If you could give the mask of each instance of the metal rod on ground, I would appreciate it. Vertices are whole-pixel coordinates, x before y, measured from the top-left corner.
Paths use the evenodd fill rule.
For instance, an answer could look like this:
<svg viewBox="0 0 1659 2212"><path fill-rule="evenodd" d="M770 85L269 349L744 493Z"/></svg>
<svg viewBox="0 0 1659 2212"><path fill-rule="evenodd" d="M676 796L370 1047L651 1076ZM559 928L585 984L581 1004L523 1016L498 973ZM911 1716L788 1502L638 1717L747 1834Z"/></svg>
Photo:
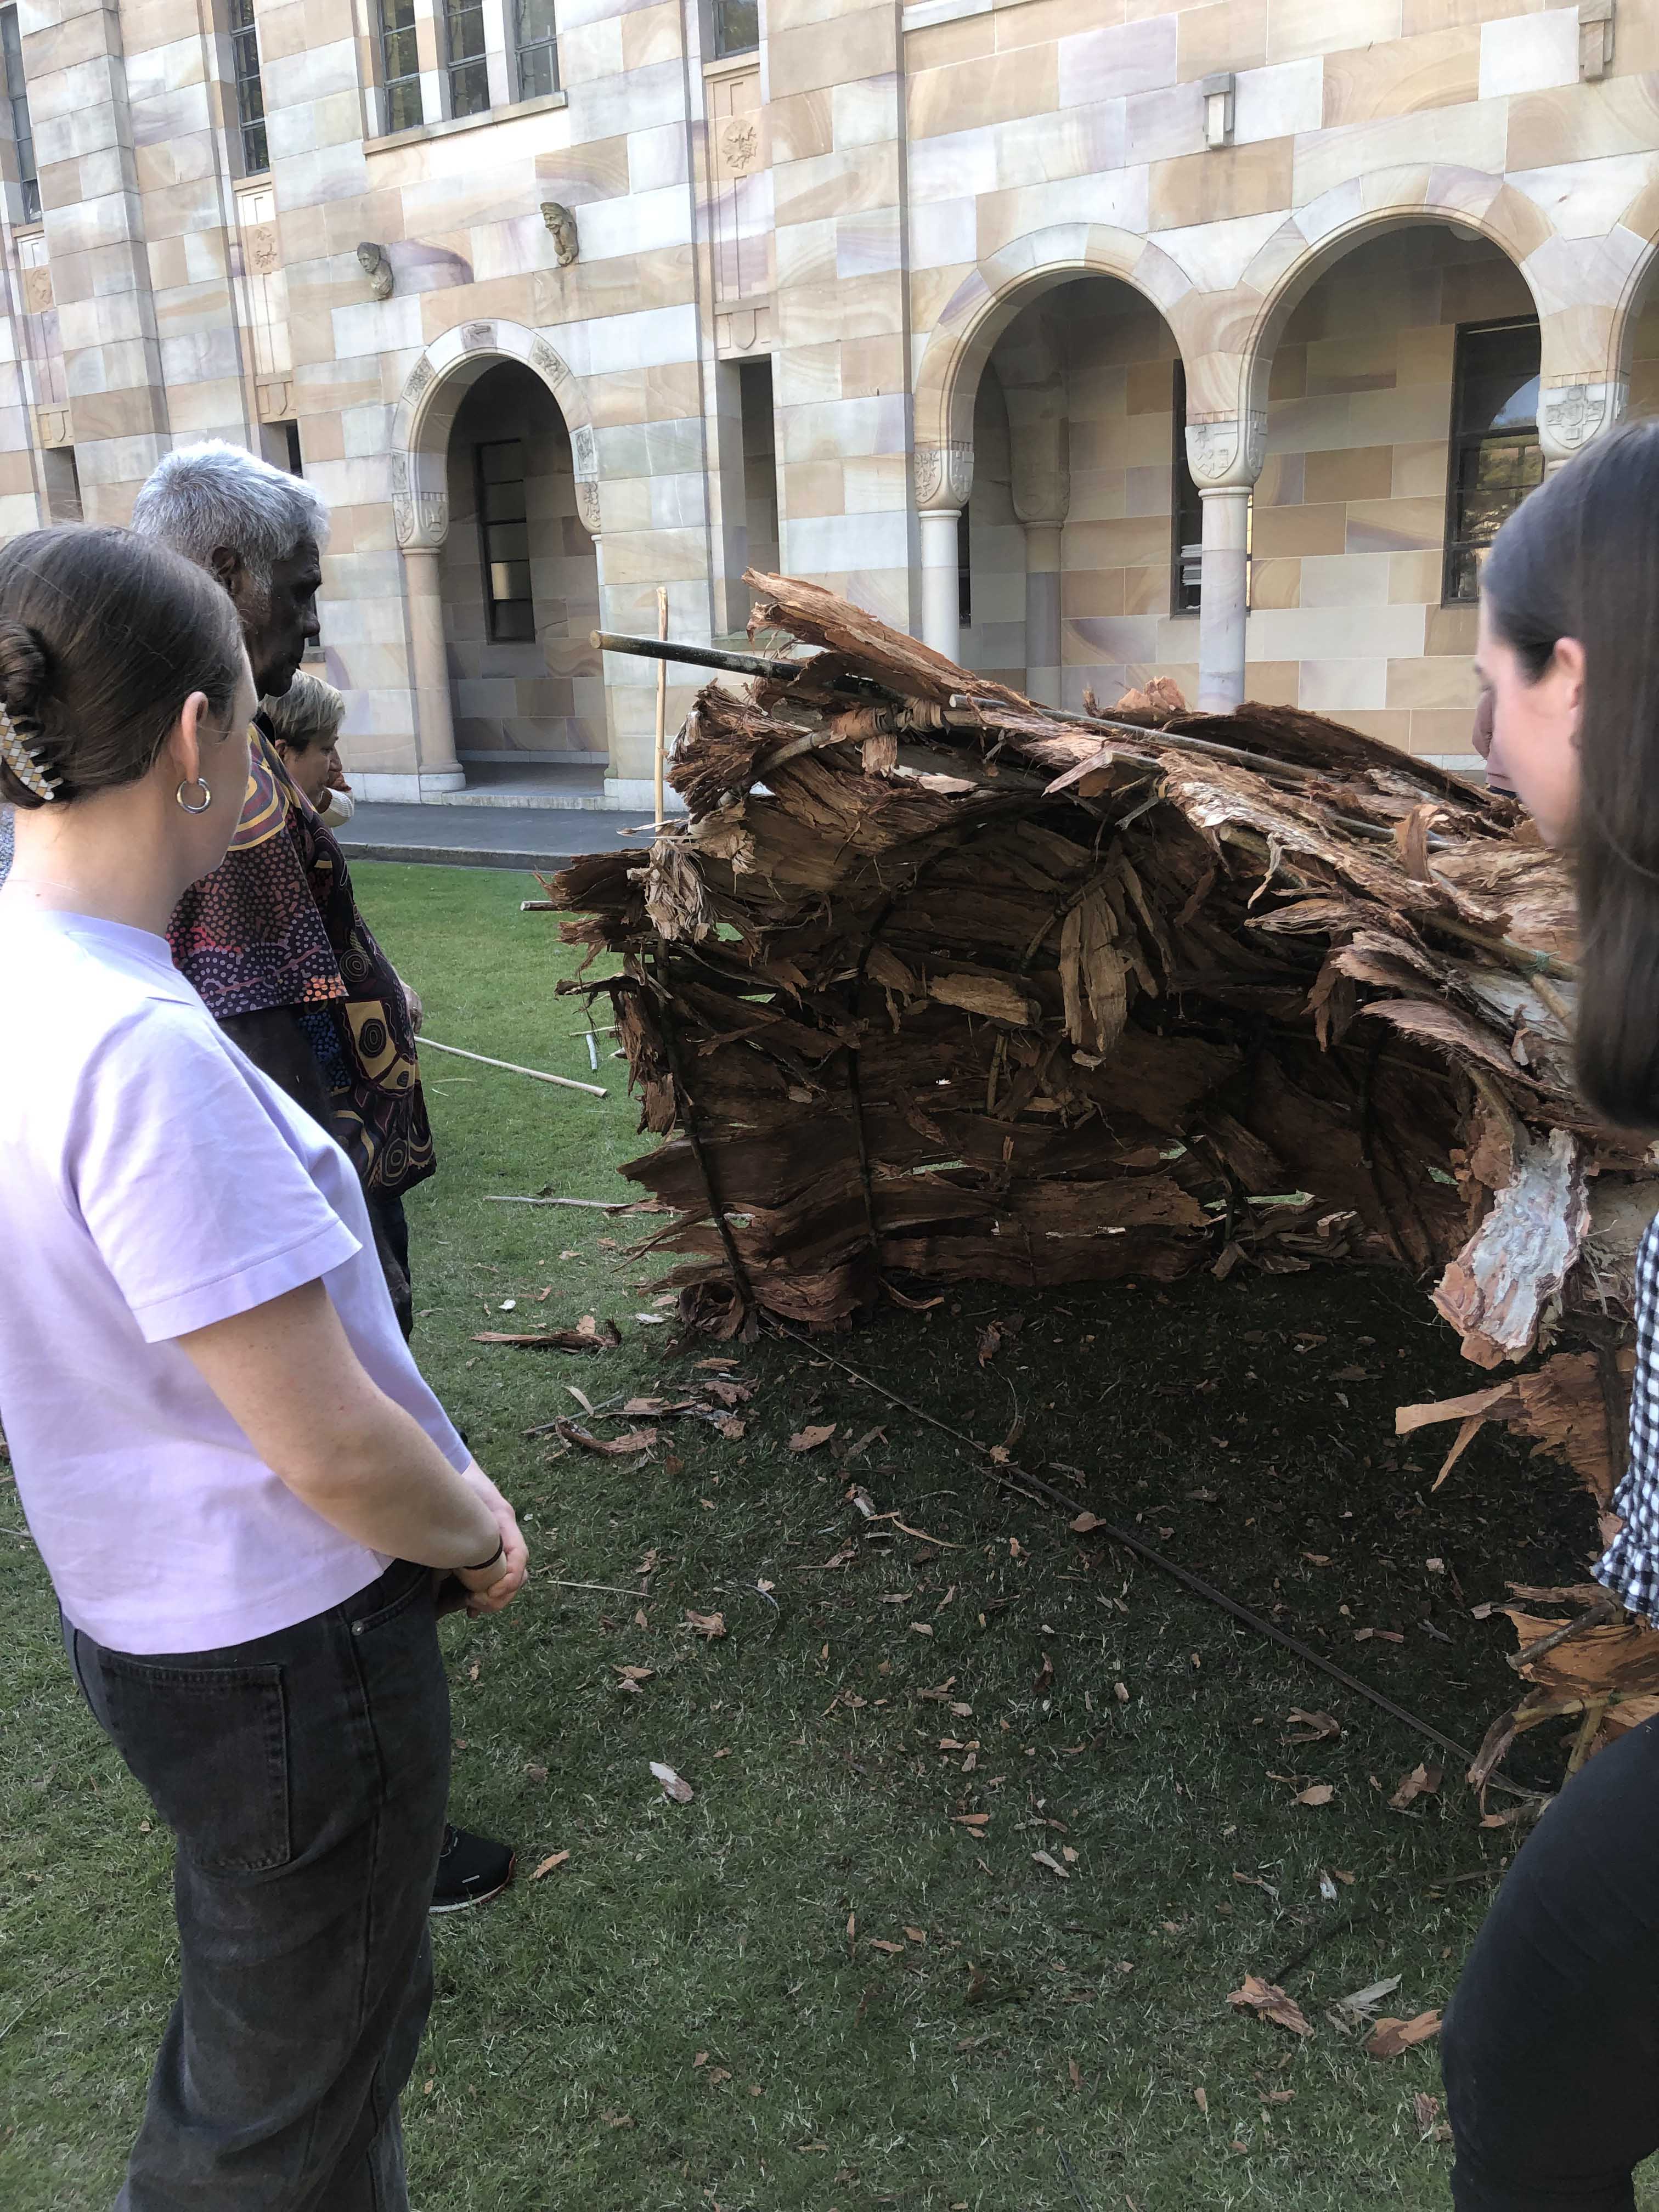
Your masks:
<svg viewBox="0 0 1659 2212"><path fill-rule="evenodd" d="M657 674L654 771L655 831L660 836L665 822L665 772L667 664L665 659L659 659ZM659 641L667 642L668 598L666 588L659 586L657 591Z"/></svg>
<svg viewBox="0 0 1659 2212"><path fill-rule="evenodd" d="M1127 1550L1261 1636L1274 1642L1463 1762L1466 1770L1474 1765L1477 1754L1211 1583L1156 1551L1131 1529L1096 1516L1091 1531ZM988 1446L850 1365L817 1343L768 1316L775 1331L946 1435L965 1444L982 1458L989 1458ZM1078 1503L1024 1469L992 1463L987 1470L1000 1486L1072 1515ZM1486 1784L1527 1801L1538 1802L1543 1795L1493 1773Z"/></svg>
<svg viewBox="0 0 1659 2212"><path fill-rule="evenodd" d="M605 1087L526 1067L459 1048L444 1045L424 1035L420 1041L420 1050L434 1049L508 1072L516 1073L549 1084L584 1092L598 1097L608 1097L610 1092Z"/></svg>

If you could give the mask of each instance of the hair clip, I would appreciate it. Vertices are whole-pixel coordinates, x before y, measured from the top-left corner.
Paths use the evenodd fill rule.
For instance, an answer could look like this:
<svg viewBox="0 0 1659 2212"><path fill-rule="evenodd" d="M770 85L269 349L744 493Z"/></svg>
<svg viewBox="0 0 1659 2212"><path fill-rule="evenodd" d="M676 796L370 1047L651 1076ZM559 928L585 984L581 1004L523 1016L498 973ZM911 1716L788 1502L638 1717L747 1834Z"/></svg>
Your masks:
<svg viewBox="0 0 1659 2212"><path fill-rule="evenodd" d="M48 776L32 749L20 737L9 710L0 702L0 756L16 777L33 794L45 802L54 799L62 779Z"/></svg>

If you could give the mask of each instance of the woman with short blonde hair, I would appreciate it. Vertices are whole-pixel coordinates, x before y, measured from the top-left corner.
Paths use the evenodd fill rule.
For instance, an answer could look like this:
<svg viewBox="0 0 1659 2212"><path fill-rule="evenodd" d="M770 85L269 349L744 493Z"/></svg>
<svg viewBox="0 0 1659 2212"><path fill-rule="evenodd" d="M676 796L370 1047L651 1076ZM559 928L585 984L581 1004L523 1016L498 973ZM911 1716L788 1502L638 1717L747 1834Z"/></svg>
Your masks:
<svg viewBox="0 0 1659 2212"><path fill-rule="evenodd" d="M323 679L301 671L282 697L266 697L261 703L275 743L295 784L330 827L337 829L350 820L356 806L337 758L337 740L347 703L343 694Z"/></svg>

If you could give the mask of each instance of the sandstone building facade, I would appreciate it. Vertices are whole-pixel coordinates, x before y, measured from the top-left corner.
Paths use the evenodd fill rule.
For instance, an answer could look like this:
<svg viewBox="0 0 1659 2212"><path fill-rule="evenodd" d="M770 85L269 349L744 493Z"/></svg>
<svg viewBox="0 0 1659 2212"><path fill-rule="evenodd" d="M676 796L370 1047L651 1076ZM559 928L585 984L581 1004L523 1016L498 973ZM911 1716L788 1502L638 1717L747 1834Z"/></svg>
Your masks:
<svg viewBox="0 0 1659 2212"><path fill-rule="evenodd" d="M1647 307L1659 235L1659 0L18 0L0 7L0 214L6 272L0 417L0 532L72 515L120 522L159 453L204 434L238 440L311 477L333 506L322 610L329 675L349 694L347 763L371 796L453 799L532 763L631 805L648 793L654 673L592 650L590 630L653 631L660 584L677 636L726 638L746 621L745 564L818 577L972 664L1068 706L1162 672L1209 702L1250 696L1331 711L1413 751L1460 760L1469 750L1474 575L1490 532L1545 468L1659 392L1659 312Z"/></svg>

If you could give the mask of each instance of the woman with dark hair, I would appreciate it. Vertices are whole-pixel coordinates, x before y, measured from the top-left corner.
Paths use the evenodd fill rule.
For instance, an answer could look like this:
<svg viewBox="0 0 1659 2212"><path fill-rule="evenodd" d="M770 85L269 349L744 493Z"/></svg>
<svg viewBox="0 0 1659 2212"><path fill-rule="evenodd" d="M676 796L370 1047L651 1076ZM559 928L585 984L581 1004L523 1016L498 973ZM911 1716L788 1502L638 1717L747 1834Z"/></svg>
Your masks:
<svg viewBox="0 0 1659 2212"><path fill-rule="evenodd" d="M23 536L0 550L0 795L16 805L16 860L0 899L0 1024L15 1077L0 1087L0 1248L20 1262L0 1274L0 1395L22 1505L59 1599L69 1656L89 1708L174 1833L180 1984L117 2212L398 2212L407 2204L397 2109L430 2001L428 1906L444 1832L449 1747L447 1696L435 1627L441 1585L476 1613L507 1605L524 1578L526 1553L513 1516L418 1375L397 1324L357 1176L336 1144L228 1039L173 965L165 931L180 894L223 859L248 787L252 681L234 606L212 578L170 550L119 530L70 528Z"/></svg>
<svg viewBox="0 0 1659 2212"><path fill-rule="evenodd" d="M1577 1048L1581 1082L1589 1102L1617 1126L1659 1131L1659 654L1652 632L1659 596L1659 424L1640 424L1601 439L1528 499L1499 533L1483 571L1478 667L1504 768L1547 843L1573 850L1581 923ZM1659 2147L1659 1725L1649 1721L1619 1738L1569 1782L1520 1851L1480 1933L1445 2019L1442 2057L1456 2152L1451 2192L1460 2212L1631 2212L1633 2168ZM1631 1414L1629 1470L1614 1499L1623 1526L1595 1572L1629 1610L1659 1624L1659 1222L1642 1242L1635 1273L1638 1346Z"/></svg>

